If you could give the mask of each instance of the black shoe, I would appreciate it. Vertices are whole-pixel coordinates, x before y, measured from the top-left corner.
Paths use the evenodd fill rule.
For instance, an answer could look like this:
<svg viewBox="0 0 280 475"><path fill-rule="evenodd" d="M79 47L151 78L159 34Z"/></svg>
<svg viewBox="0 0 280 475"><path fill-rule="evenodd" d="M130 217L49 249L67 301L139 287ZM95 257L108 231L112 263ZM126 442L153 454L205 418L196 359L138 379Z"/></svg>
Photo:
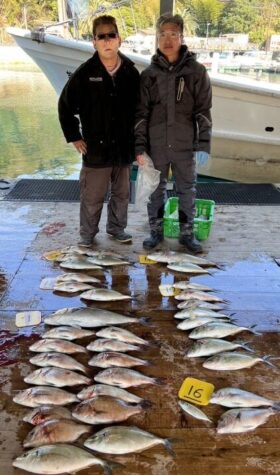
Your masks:
<svg viewBox="0 0 280 475"><path fill-rule="evenodd" d="M106 233L108 234L115 240L121 243L128 243L132 241L132 236L129 234L123 231L121 231L116 234Z"/></svg>
<svg viewBox="0 0 280 475"><path fill-rule="evenodd" d="M189 250L196 254L196 253L200 253L203 252L202 246L201 245L197 239L192 235L181 235L179 239L179 243L184 246Z"/></svg>
<svg viewBox="0 0 280 475"><path fill-rule="evenodd" d="M164 238L163 237L163 233L156 231L151 231L151 234L149 238L147 238L143 241L143 245L144 249L148 250L152 249L162 242Z"/></svg>
<svg viewBox="0 0 280 475"><path fill-rule="evenodd" d="M87 247L91 247L92 245L92 238L87 238L83 237L79 240L78 245L80 246Z"/></svg>

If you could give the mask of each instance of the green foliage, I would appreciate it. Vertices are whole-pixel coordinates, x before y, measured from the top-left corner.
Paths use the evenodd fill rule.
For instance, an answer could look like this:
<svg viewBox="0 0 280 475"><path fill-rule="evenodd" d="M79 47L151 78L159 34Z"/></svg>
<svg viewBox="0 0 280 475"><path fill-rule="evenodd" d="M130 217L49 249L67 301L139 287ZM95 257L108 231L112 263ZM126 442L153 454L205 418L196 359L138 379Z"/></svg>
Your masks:
<svg viewBox="0 0 280 475"><path fill-rule="evenodd" d="M210 32L213 37L216 33L220 18L224 7L222 3L218 0L191 0L190 5L190 11L195 19L198 26L196 33L197 36L206 36L207 32Z"/></svg>

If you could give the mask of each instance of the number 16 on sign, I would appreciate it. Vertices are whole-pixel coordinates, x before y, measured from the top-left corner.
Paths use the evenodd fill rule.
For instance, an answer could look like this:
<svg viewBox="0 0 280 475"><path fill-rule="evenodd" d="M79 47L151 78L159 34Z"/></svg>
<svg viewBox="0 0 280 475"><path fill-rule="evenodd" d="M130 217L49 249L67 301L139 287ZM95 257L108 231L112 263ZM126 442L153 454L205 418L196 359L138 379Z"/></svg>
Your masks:
<svg viewBox="0 0 280 475"><path fill-rule="evenodd" d="M179 398L200 405L208 405L209 401L214 390L214 386L213 384L198 380L194 378L186 378L183 383L179 391Z"/></svg>

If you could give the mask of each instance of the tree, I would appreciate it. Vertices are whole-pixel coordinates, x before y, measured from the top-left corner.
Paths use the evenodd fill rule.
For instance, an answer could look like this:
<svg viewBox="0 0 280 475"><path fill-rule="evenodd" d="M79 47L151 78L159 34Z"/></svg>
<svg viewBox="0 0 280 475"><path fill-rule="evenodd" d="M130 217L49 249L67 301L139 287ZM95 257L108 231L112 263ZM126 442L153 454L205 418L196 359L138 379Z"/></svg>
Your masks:
<svg viewBox="0 0 280 475"><path fill-rule="evenodd" d="M257 19L259 11L258 6L259 0L231 0L226 6L224 10L224 14L219 24L220 28L220 32L225 33L249 33L253 27Z"/></svg>
<svg viewBox="0 0 280 475"><path fill-rule="evenodd" d="M190 11L194 18L198 26L196 33L199 36L206 36L209 30L209 26L211 26L211 30L212 36L216 34L219 22L224 6L219 0L191 0L190 5Z"/></svg>

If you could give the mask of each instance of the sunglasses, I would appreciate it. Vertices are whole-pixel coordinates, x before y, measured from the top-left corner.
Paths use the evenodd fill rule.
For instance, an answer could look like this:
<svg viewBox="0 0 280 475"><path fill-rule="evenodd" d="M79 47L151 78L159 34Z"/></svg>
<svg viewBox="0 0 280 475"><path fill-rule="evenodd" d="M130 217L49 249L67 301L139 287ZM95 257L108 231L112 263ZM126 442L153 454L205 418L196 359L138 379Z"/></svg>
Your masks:
<svg viewBox="0 0 280 475"><path fill-rule="evenodd" d="M105 40L114 39L118 38L118 33L116 32L111 32L107 33L102 33L95 35L95 38L98 40Z"/></svg>

